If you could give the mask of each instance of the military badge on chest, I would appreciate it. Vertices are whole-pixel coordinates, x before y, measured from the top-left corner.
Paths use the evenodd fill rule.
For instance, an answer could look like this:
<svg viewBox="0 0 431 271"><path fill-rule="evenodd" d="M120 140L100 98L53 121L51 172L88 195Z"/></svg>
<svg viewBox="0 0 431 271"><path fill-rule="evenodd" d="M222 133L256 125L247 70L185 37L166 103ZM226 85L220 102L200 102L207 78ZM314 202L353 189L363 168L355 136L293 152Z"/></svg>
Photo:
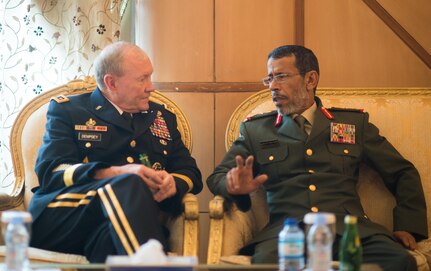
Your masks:
<svg viewBox="0 0 431 271"><path fill-rule="evenodd" d="M159 111L157 112L157 116L156 118L150 127L150 130L153 135L161 139L161 141L160 139L161 144L166 145L164 140L168 140L168 141L172 140L165 120L163 117L161 112Z"/></svg>
<svg viewBox="0 0 431 271"><path fill-rule="evenodd" d="M96 126L96 121L91 118L84 124L86 125L75 125L75 131L82 131L78 133L78 140L87 141L101 141L102 139L102 134L97 132L107 132L107 126ZM86 148L87 147L91 146L91 144L86 144Z"/></svg>
<svg viewBox="0 0 431 271"><path fill-rule="evenodd" d="M356 144L355 143L355 125L349 124L337 123L331 122L330 127L330 141L336 143Z"/></svg>

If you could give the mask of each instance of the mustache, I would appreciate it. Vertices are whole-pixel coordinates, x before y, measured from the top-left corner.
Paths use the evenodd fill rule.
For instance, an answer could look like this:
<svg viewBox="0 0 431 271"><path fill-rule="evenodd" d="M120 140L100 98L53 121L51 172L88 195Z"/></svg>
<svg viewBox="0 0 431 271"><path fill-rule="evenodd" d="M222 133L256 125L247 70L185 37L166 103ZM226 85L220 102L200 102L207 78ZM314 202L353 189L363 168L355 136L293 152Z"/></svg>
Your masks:
<svg viewBox="0 0 431 271"><path fill-rule="evenodd" d="M282 95L277 94L273 94L271 95L273 100L276 99L283 99L287 97Z"/></svg>

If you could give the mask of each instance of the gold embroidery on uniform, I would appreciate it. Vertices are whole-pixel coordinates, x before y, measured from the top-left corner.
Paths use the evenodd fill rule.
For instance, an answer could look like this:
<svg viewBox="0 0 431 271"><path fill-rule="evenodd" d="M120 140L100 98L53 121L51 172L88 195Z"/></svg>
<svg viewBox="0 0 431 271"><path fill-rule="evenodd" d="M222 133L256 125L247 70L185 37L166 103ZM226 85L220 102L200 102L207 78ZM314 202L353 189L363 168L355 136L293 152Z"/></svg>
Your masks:
<svg viewBox="0 0 431 271"><path fill-rule="evenodd" d="M96 125L96 121L91 118L86 122L86 125L89 127L94 127Z"/></svg>
<svg viewBox="0 0 431 271"><path fill-rule="evenodd" d="M80 163L78 164L76 164L69 167L64 171L63 177L64 183L66 187L73 185L73 174L76 169L77 168L81 165L83 165Z"/></svg>
<svg viewBox="0 0 431 271"><path fill-rule="evenodd" d="M61 194L56 197L56 199L63 199L67 198L76 199L82 199L87 197L88 196L92 196L96 195L96 191L95 190L91 190L86 193L87 194L70 193Z"/></svg>
<svg viewBox="0 0 431 271"><path fill-rule="evenodd" d="M71 166L73 165L71 164L60 164L60 165L55 168L54 168L52 172L56 172L65 170Z"/></svg>
<svg viewBox="0 0 431 271"><path fill-rule="evenodd" d="M176 173L171 173L172 176L177 177L181 179L187 183L189 187L188 191L186 192L190 192L193 188L194 186L192 180L188 177L184 175Z"/></svg>
<svg viewBox="0 0 431 271"><path fill-rule="evenodd" d="M49 203L47 206L48 208L65 207L77 207L81 205L88 205L90 201L91 200L85 199L83 199L78 202L68 202L64 201L58 202Z"/></svg>
<svg viewBox="0 0 431 271"><path fill-rule="evenodd" d="M86 193L87 194L73 193L67 193L58 195L55 199L56 200L61 200L56 202L52 202L47 205L48 208L65 207L77 207L81 205L85 205L89 204L90 200L89 198L95 196L97 192L95 190L91 190ZM80 199L80 201L79 202L75 201L69 201L76 199Z"/></svg>
<svg viewBox="0 0 431 271"><path fill-rule="evenodd" d="M126 251L128 255L132 255L133 253L132 249L125 236L112 209L104 191L103 188L99 188L97 191L107 212L113 226L116 232Z"/></svg>
<svg viewBox="0 0 431 271"><path fill-rule="evenodd" d="M114 206L114 209L116 209L117 214L124 228L129 239L135 250L136 252L139 248L139 242L138 242L134 233L131 227L117 198L110 184L106 185L106 190Z"/></svg>

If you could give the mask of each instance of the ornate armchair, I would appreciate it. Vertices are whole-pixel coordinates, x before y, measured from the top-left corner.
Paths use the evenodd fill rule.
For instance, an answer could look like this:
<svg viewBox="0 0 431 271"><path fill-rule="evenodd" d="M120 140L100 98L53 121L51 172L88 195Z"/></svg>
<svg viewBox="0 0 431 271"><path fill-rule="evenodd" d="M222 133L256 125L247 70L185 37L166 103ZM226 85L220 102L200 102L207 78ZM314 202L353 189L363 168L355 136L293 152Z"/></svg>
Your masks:
<svg viewBox="0 0 431 271"><path fill-rule="evenodd" d="M428 234L431 235L431 169L429 165L431 158L431 144L429 138L431 127L428 122L431 118L431 89L318 89L317 94L327 107L363 108L370 113L371 122L375 123L396 148L417 167L422 179L422 184L427 201L428 229ZM236 255L241 247L251 240L254 234L263 228L268 220L268 211L266 201L266 194L262 189L252 195L252 209L246 213L239 211L235 206L225 210L223 197L215 196L210 203L210 233L207 263L213 263L224 262L250 264L250 259L244 256ZM395 204L394 198L384 185L379 175L370 168L363 166L360 170L360 179L357 187L366 213L370 219L391 229L393 224L392 215L392 209ZM248 116L275 110L269 90L265 89L251 96L238 106L231 116L227 126L225 138L226 151L239 134L239 125ZM428 264L431 264L431 239L419 242L419 249L413 252L418 264L419 270L429 270Z"/></svg>
<svg viewBox="0 0 431 271"><path fill-rule="evenodd" d="M46 114L50 98L62 94L66 96L90 92L95 89L96 85L94 78L88 77L84 80L75 80L51 90L31 100L20 112L12 128L10 139L10 145L15 177L12 190L8 192L0 191L0 211L11 209L26 210L32 197L31 189L39 184L34 170L34 166L39 148L42 142L42 138L45 131ZM189 192L183 199L183 212L180 216L173 218L168 218L166 223L171 232L171 237L169 241L170 249L174 254L192 256L198 256L198 220L199 214L197 197ZM177 116L178 127L187 148L191 151L192 145L191 129L186 117L179 107L171 100L156 90L151 96L150 100L164 105ZM32 262L83 263L89 262L84 256L60 253L30 248L29 253ZM4 245L0 249L0 258L4 257Z"/></svg>

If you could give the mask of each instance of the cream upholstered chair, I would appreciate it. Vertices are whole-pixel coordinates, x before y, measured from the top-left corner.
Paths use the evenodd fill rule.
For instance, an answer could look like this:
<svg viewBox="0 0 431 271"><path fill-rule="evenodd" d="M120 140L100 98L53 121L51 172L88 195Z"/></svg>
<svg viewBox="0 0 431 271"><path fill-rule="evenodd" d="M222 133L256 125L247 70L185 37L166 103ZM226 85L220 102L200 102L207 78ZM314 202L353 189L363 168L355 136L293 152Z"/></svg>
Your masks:
<svg viewBox="0 0 431 271"><path fill-rule="evenodd" d="M414 163L420 173L427 203L428 233L431 237L431 168L429 164L431 157L431 126L429 122L431 118L431 89L382 89L320 89L316 92L326 107L364 108L370 115L370 121L377 125L384 136L408 159ZM224 210L224 199L217 195L210 203L210 236L207 263L229 262L246 264L250 262L249 258L236 255L241 247L253 238L253 235L264 227L268 220L268 212L265 191L259 190L252 195L252 209L245 213L238 210L235 205L230 210ZM361 167L358 188L361 200L368 217L374 221L392 230L392 209L395 204L394 198L384 185L377 173L365 165ZM231 116L226 129L225 145L227 150L239 134L239 125L246 117L274 110L275 108L272 101L270 91L266 89L251 96L238 106ZM413 253L418 262L419 270L430 270L426 260L431 264L431 238L419 243L419 249Z"/></svg>
<svg viewBox="0 0 431 271"><path fill-rule="evenodd" d="M45 131L46 114L50 98L61 94L67 96L90 92L95 89L96 85L94 78L88 77L84 80L75 80L39 95L28 103L20 112L12 128L10 139L10 145L15 177L12 190L6 193L0 190L0 211L11 209L20 210L26 210L33 195L31 189L39 184L34 169L38 150L42 143L42 138ZM197 197L189 192L183 199L184 212L179 217L167 219L167 225L171 232L169 243L171 252L179 255L198 256L198 220L199 214ZM162 104L177 116L178 128L186 146L191 152L192 144L192 136L190 126L185 115L175 103L160 92L154 91L151 96L150 100ZM84 256L60 253L33 248L29 248L31 262L84 263L88 262ZM0 261L4 254L4 245L0 249Z"/></svg>

